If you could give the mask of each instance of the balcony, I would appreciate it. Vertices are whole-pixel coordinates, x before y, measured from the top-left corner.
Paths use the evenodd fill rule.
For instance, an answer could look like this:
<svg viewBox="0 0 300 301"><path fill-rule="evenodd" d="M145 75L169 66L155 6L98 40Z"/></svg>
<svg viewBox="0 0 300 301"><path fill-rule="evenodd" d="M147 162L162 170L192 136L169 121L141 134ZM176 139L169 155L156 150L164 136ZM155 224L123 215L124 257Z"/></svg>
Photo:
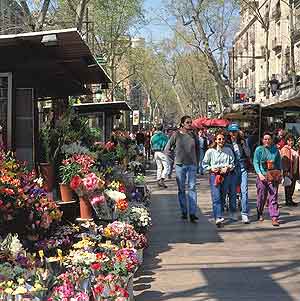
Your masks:
<svg viewBox="0 0 300 301"><path fill-rule="evenodd" d="M272 10L272 20L273 18L276 22L280 20L281 14L280 4L276 4L276 5Z"/></svg>
<svg viewBox="0 0 300 301"><path fill-rule="evenodd" d="M276 52L282 51L281 50L282 46L281 41L279 38L274 38L272 41L272 50Z"/></svg>
<svg viewBox="0 0 300 301"><path fill-rule="evenodd" d="M266 81L260 81L259 86L259 92L261 92L265 90L266 86Z"/></svg>

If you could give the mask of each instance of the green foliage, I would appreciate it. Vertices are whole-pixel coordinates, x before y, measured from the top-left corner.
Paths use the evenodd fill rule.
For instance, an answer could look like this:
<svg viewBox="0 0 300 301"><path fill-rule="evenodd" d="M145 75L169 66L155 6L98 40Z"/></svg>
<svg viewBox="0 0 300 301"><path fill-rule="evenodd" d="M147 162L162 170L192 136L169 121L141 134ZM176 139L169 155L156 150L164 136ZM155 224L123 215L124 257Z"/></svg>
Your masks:
<svg viewBox="0 0 300 301"><path fill-rule="evenodd" d="M79 174L81 167L78 163L74 162L71 163L66 165L61 165L59 169L60 173L60 176L63 184L70 184L72 178L77 175Z"/></svg>

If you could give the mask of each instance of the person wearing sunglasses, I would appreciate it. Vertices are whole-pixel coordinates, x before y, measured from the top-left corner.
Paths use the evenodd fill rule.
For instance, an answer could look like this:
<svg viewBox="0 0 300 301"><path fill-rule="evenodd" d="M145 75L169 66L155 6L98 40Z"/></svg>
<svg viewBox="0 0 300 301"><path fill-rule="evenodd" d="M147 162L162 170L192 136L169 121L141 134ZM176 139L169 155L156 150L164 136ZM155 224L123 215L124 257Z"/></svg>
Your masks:
<svg viewBox="0 0 300 301"><path fill-rule="evenodd" d="M179 204L181 209L182 219L187 219L189 212L190 220L191 222L196 223L198 219L196 214L197 208L196 176L198 167L199 157L199 141L197 135L194 133L192 125L192 120L190 116L183 116L180 123L180 127L178 131L172 135L165 149L166 154L175 151L175 164L176 178L178 189L178 196ZM185 189L186 179L188 183L188 190L187 199ZM187 200L188 198L189 207L187 207Z"/></svg>
<svg viewBox="0 0 300 301"><path fill-rule="evenodd" d="M262 222L264 219L264 208L267 201L268 203L269 214L272 220L272 226L279 226L278 217L279 219L278 191L278 186L281 181L281 157L277 147L273 142L272 134L267 132L263 136L262 145L257 147L254 154L253 163L255 171L257 175L256 183L257 191L257 219Z"/></svg>
<svg viewBox="0 0 300 301"><path fill-rule="evenodd" d="M207 151L204 157L202 165L205 171L209 172L209 180L211 192L212 204L213 209L213 213L215 220L216 225L219 226L224 222L223 211L225 199L227 192L229 195L229 204L230 216L232 220L236 220L236 190L234 185L230 185L233 180L233 171L235 167L235 161L233 152L230 147L225 146L225 136L223 132L219 132L215 137L214 143L212 145Z"/></svg>

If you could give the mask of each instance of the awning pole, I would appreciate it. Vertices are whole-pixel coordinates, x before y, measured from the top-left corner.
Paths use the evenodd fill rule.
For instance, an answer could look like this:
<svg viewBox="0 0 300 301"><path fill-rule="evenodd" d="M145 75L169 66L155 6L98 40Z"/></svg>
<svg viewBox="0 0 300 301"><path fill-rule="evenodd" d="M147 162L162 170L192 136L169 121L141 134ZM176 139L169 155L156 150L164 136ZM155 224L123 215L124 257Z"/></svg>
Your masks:
<svg viewBox="0 0 300 301"><path fill-rule="evenodd" d="M258 136L259 140L259 144L261 140L262 131L262 127L261 129L262 125L262 108L260 104L259 107L259 134Z"/></svg>

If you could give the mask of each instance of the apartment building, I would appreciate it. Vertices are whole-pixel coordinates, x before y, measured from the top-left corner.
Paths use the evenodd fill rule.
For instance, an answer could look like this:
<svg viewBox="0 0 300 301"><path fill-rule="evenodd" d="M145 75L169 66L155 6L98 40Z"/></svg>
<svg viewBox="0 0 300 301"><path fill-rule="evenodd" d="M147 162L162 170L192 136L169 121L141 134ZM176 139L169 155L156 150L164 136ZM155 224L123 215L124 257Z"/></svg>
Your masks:
<svg viewBox="0 0 300 301"><path fill-rule="evenodd" d="M291 46L294 45L294 52L296 71L300 76L300 0L289 1L273 0L252 1L251 5L255 5L259 10L262 20L259 20L248 5L241 6L241 17L240 28L234 39L231 60L231 77L234 84L234 89L236 93L246 95L246 98L256 102L272 102L276 100L288 99L292 95L291 70ZM271 79L278 81L280 90L273 95L272 94L266 95L266 85L269 84ZM292 35L290 29L291 11L294 31ZM267 33L264 25L269 25L268 36L268 44L266 37ZM266 51L269 51L269 64L267 63L266 56ZM267 68L269 68L269 83L267 83ZM294 38L291 45L291 36Z"/></svg>
<svg viewBox="0 0 300 301"><path fill-rule="evenodd" d="M15 0L0 0L0 33L1 35L6 34L15 34L20 33L24 31L24 16L22 8L19 5Z"/></svg>

